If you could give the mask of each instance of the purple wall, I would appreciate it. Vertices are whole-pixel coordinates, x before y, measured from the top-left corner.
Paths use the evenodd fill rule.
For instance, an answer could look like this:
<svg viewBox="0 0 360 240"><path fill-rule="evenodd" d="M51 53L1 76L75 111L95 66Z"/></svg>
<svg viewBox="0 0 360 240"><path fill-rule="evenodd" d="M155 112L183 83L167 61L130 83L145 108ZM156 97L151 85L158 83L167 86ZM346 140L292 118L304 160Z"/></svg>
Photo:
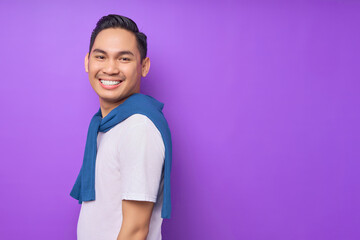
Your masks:
<svg viewBox="0 0 360 240"><path fill-rule="evenodd" d="M98 99L89 84L83 61L89 45L90 34L99 18L112 12L131 17L148 36L149 56L152 61L150 73L142 82L142 92L151 95L165 103L164 112L172 131L173 143L172 197L173 205L172 218L163 223L163 239L178 240L191 239L301 240L305 239L348 240L360 239L360 149L360 58L360 2L356 1L263 1L188 1L169 3L165 1L112 1L0 1L1 45L1 102L0 239L76 239L76 225L80 206L69 194L81 165L89 120L99 107Z"/></svg>

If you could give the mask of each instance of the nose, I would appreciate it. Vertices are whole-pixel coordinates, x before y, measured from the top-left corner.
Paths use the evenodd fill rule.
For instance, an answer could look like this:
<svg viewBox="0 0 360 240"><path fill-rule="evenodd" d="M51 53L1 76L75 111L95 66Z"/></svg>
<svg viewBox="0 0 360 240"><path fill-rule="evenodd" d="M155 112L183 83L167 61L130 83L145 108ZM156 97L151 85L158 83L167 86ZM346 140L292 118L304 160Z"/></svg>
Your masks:
<svg viewBox="0 0 360 240"><path fill-rule="evenodd" d="M115 61L111 59L108 61L107 61L106 65L104 67L103 72L106 74L111 75L118 74L119 72L118 65L117 67L116 61Z"/></svg>

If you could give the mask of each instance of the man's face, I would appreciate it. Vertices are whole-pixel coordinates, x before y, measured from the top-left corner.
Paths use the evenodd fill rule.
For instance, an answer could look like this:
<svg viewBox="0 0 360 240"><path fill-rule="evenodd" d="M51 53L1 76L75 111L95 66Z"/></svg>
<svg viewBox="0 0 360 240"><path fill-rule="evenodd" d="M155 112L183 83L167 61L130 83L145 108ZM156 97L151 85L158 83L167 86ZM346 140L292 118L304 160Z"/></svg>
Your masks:
<svg viewBox="0 0 360 240"><path fill-rule="evenodd" d="M100 31L96 38L90 53L85 56L85 70L88 72L90 84L98 95L100 100L100 105L108 107L115 106L121 104L128 97L134 93L140 92L140 78L146 76L149 70L150 62L149 58L145 58L142 63L140 53L137 47L137 43L135 35L131 32L120 28L110 28Z"/></svg>

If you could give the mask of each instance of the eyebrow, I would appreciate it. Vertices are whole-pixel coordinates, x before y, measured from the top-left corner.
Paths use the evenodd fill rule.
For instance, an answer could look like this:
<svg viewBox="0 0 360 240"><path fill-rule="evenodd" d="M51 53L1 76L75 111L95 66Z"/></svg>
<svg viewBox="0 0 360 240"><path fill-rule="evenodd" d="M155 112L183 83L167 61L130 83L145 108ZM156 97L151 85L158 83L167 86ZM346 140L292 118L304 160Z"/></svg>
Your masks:
<svg viewBox="0 0 360 240"><path fill-rule="evenodd" d="M130 55L134 56L134 54L130 51L120 51L116 53L117 56L124 55ZM93 52L97 52L107 55L106 51L99 49L94 49Z"/></svg>

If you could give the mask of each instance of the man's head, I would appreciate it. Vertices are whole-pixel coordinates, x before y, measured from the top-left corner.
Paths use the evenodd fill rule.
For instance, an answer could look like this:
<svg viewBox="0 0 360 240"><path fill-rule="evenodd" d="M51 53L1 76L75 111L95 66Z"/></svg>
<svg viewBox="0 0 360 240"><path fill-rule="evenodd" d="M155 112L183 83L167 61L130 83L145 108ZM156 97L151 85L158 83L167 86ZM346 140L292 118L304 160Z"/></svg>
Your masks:
<svg viewBox="0 0 360 240"><path fill-rule="evenodd" d="M91 52L95 39L99 33L100 32L105 29L112 28L121 28L127 30L131 32L135 35L137 42L137 46L139 51L141 55L141 60L145 59L147 54L147 37L144 33L140 32L135 22L129 18L123 16L112 14L108 14L110 15L104 16L97 22L96 26L91 35L89 50L89 54Z"/></svg>
<svg viewBox="0 0 360 240"><path fill-rule="evenodd" d="M140 78L146 76L149 70L150 64L150 60L147 56L147 39L146 35L140 32L135 22L126 17L112 14L103 17L97 23L91 35L89 51L85 57L85 71L88 72L91 85L100 98L100 105L107 108L112 106L116 106L120 104L128 97L134 93L140 92Z"/></svg>

